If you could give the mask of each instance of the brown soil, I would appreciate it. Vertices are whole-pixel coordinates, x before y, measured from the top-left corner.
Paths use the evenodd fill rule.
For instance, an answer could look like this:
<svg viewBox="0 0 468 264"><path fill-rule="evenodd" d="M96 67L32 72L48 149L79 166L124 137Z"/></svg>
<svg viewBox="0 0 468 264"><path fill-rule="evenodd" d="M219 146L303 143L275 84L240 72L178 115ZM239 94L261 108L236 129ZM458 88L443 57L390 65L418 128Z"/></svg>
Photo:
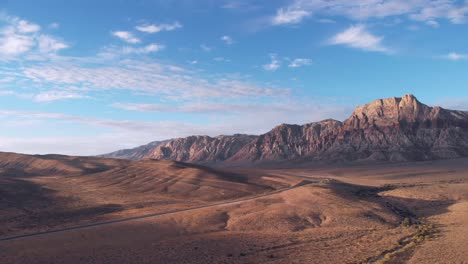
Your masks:
<svg viewBox="0 0 468 264"><path fill-rule="evenodd" d="M155 216L0 241L0 263L354 263L367 262L404 263L461 263L468 261L468 253L465 246L468 235L468 163L466 159L445 161L386 165L331 166L276 169L236 169L224 170L177 162L147 160L138 162L61 157L46 162L47 166L41 167L42 158L31 163L31 156L26 156L27 162L15 155L13 163L4 155L0 163L4 173L0 176L0 238L121 219L161 212Z"/></svg>

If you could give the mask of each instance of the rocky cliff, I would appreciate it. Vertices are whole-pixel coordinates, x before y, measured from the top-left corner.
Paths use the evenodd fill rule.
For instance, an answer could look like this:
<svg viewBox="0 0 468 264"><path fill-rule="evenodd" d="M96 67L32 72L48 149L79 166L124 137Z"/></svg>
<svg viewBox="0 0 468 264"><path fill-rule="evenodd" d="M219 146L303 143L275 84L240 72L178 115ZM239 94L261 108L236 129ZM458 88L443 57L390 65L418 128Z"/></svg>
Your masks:
<svg viewBox="0 0 468 264"><path fill-rule="evenodd" d="M129 149L124 149L109 153L101 155L97 155L100 157L111 158L123 159L134 160L139 160L147 158L150 153L157 147L161 145L170 141L171 140L168 140L164 141L154 141L144 145L135 148Z"/></svg>
<svg viewBox="0 0 468 264"><path fill-rule="evenodd" d="M171 140L154 148L146 157L148 158L168 160L195 162L201 163L206 162L215 162L224 161L231 157L247 144L253 140L257 136L238 134L230 136L219 136L215 137L203 136L192 136L184 138L179 138Z"/></svg>
<svg viewBox="0 0 468 264"><path fill-rule="evenodd" d="M348 161L361 160L377 160L400 161L442 159L468 156L468 112L444 109L440 107L430 107L421 103L412 95L406 95L400 98L395 98L380 99L366 105L357 107L350 117L343 122L332 120L327 120L301 125L291 125L283 124L260 136L237 135L213 137L203 136L195 136L170 140L154 146L139 147L145 151L135 150L130 157L165 159L194 162L255 162L289 160L327 160L331 161L344 160ZM112 157L127 157L114 154Z"/></svg>

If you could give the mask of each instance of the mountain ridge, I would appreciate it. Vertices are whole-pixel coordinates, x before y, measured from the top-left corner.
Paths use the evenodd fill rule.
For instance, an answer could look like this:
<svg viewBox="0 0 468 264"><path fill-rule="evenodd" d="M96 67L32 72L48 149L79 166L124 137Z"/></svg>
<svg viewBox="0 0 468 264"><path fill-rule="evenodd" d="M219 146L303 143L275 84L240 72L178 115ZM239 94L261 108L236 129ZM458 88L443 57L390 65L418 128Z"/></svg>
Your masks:
<svg viewBox="0 0 468 264"><path fill-rule="evenodd" d="M148 158L199 163L253 163L273 161L298 160L342 161L370 160L393 161L410 161L455 158L468 156L468 112L428 106L422 103L412 94L376 100L370 103L356 107L351 116L342 122L337 120L327 119L302 125L288 124L278 125L268 132L257 136L237 134L226 136L211 137L207 136L192 136L164 141L160 144L144 145L134 149L127 150L121 154L117 152L101 155L101 157L108 157L130 159L141 159Z"/></svg>

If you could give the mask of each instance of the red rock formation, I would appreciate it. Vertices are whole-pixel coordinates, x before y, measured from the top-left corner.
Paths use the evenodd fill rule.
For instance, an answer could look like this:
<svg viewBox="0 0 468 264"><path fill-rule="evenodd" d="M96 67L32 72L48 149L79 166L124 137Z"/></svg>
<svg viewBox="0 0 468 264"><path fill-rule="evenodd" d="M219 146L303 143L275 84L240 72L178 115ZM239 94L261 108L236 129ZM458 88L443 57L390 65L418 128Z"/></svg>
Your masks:
<svg viewBox="0 0 468 264"><path fill-rule="evenodd" d="M283 124L260 136L235 135L231 136L221 136L214 138L206 136L195 136L170 140L151 147L139 147L146 151L143 156L138 150L131 157L152 158L194 162L255 162L304 159L309 160L328 160L332 161L341 160L351 161L356 160L383 160L396 161L442 159L468 156L468 112L449 110L438 107L430 107L421 103L412 95L406 95L401 98L395 98L380 99L366 105L357 107L351 116L342 123L335 120L327 120L301 125L291 125Z"/></svg>

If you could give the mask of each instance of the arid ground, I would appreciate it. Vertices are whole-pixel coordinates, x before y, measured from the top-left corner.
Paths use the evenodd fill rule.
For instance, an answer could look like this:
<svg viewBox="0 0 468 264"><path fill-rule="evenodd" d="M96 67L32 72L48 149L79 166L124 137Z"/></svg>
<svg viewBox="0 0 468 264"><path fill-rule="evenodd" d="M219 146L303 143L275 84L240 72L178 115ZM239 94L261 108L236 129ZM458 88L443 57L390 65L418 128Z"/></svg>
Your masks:
<svg viewBox="0 0 468 264"><path fill-rule="evenodd" d="M96 158L80 158L61 156L32 156L2 153L0 167L0 263L464 263L468 262L468 248L465 241L468 236L468 159L375 165L329 165L287 164L278 168L212 168L180 162L148 160L130 161Z"/></svg>

